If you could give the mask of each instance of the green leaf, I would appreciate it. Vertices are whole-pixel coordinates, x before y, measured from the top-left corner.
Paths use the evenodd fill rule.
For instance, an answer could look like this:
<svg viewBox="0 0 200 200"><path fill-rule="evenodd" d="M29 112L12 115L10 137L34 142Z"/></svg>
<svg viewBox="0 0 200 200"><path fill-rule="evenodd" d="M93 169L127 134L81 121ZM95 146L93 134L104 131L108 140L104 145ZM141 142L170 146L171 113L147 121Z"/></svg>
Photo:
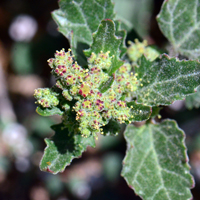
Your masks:
<svg viewBox="0 0 200 200"><path fill-rule="evenodd" d="M132 125L128 126L125 132L125 138L128 144L126 156L123 162L123 166L122 175L125 179L130 187L134 188L135 192L145 200L188 200L192 198L189 188L193 187L193 179L189 172L188 159L186 153L186 148L184 142L185 135L183 131L179 129L175 121L171 120L166 120L159 124L147 124L141 127L135 127Z"/></svg>
<svg viewBox="0 0 200 200"><path fill-rule="evenodd" d="M121 40L120 49L120 58L122 58L126 52L127 50L125 43L126 36L127 34L125 30L123 30L122 26L123 26L121 22L119 21L115 21L116 28L116 32L115 33L117 37L122 38Z"/></svg>
<svg viewBox="0 0 200 200"><path fill-rule="evenodd" d="M117 136L121 129L122 128L120 124L114 120L111 119L108 124L102 127L103 128L103 132L105 136Z"/></svg>
<svg viewBox="0 0 200 200"><path fill-rule="evenodd" d="M152 107L151 119L152 118L153 118L159 115L160 111L162 108L163 107L159 107L155 106L156 107Z"/></svg>
<svg viewBox="0 0 200 200"><path fill-rule="evenodd" d="M185 104L188 109L197 108L199 108L200 106L200 87L198 87L197 90L198 91L194 94L187 96L186 99Z"/></svg>
<svg viewBox="0 0 200 200"><path fill-rule="evenodd" d="M47 108L41 107L43 106L38 106L36 109L36 111L39 115L44 116L50 116L58 114L56 115L62 115L63 114L63 110L62 112L58 107Z"/></svg>
<svg viewBox="0 0 200 200"><path fill-rule="evenodd" d="M147 37L149 33L150 21L150 17L152 13L153 3L153 1L151 0L114 0L112 1L116 4L115 5L114 9L116 13L116 18L120 20L127 25L130 31L132 27L133 28L134 28L138 34L142 37Z"/></svg>
<svg viewBox="0 0 200 200"><path fill-rule="evenodd" d="M102 83L99 88L99 91L102 93L106 92L111 86L114 81L114 77L112 76L111 75L107 81Z"/></svg>
<svg viewBox="0 0 200 200"><path fill-rule="evenodd" d="M200 43L198 42L200 39L200 5L198 0L165 0L162 7L161 11L158 16L157 20L160 28L163 33L168 39L171 42L174 49L175 53L179 53L188 57L192 59L199 58L200 58Z"/></svg>
<svg viewBox="0 0 200 200"><path fill-rule="evenodd" d="M185 96L195 92L195 88L200 84L200 63L196 61L186 61L184 60L180 61L175 58L170 58L164 54L152 62L148 60L143 56L140 61L139 66L141 67L136 67L135 70L138 75L137 77L139 82L138 90L134 93L138 97L137 102L139 103L143 103L150 106L167 105L171 104L174 100L182 100Z"/></svg>
<svg viewBox="0 0 200 200"><path fill-rule="evenodd" d="M74 158L77 158L81 156L82 152L86 150L87 146L90 146L95 147L95 140L93 136L92 135L87 138L83 138L80 134L70 133L67 129L63 129L63 125L59 124L52 127L55 131L55 135L51 138L49 139L45 139L47 146L45 149L45 151L40 164L40 168L42 171L46 171L51 173L56 174L59 172L63 172L66 166L67 166L71 163Z"/></svg>
<svg viewBox="0 0 200 200"><path fill-rule="evenodd" d="M152 110L150 106L145 106L141 104L138 104L134 101L130 102L128 102L127 105L129 107L131 107L131 111L133 116L132 121L141 121L149 119L151 115Z"/></svg>
<svg viewBox="0 0 200 200"><path fill-rule="evenodd" d="M106 20L102 20L101 23L98 28L97 33L96 31L93 35L93 42L90 49L84 51L86 56L89 57L93 51L96 54L100 53L102 51L103 53L110 52L109 56L114 56L113 60L112 58L112 63L111 67L108 72L109 75L112 75L119 67L123 65L123 61L119 60L120 52L120 50L119 49L122 43L123 38L115 36L116 29L115 28L115 24L112 20L108 19L104 19ZM118 34L120 33L118 32L117 32Z"/></svg>
<svg viewBox="0 0 200 200"><path fill-rule="evenodd" d="M92 0L88 1L82 0L60 0L59 5L60 9L56 10L51 15L58 25L58 29L63 35L69 39L73 53L81 64L86 61L84 57L83 51L87 46L92 44L92 33L96 31L101 21L106 18L113 19L115 15L113 9L114 6L111 0Z"/></svg>

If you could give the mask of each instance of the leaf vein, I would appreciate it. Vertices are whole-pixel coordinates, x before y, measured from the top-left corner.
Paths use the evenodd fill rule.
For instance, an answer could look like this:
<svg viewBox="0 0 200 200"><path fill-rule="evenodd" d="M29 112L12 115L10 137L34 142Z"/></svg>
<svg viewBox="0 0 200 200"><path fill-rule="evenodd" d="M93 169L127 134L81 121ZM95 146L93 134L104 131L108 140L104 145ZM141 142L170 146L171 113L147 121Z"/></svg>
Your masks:
<svg viewBox="0 0 200 200"><path fill-rule="evenodd" d="M159 176L161 180L161 188L162 186L165 191L166 191L166 195L169 200L171 200L170 196L166 189L164 185L165 185L164 182L163 177L161 171L161 167L159 161L159 159L157 155L156 149L154 143L155 142L153 138L153 133L150 127L149 128L150 136L152 147L155 157L156 162L158 167L158 172L160 176Z"/></svg>

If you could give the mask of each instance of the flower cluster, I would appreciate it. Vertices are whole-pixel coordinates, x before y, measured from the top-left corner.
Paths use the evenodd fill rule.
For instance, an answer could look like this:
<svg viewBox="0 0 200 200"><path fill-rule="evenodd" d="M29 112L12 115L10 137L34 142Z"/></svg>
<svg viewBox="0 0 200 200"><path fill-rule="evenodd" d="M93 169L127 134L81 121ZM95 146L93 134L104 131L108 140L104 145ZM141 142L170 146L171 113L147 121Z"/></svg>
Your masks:
<svg viewBox="0 0 200 200"><path fill-rule="evenodd" d="M148 44L146 40L142 41L144 42L139 42L138 39L135 39L135 43L134 43L130 41L128 41L129 46L130 45L127 50L127 53L129 57L132 62L137 62L138 59L142 57L142 55L146 55L145 56L148 60L152 61L157 58L160 54L157 50L149 46L147 46Z"/></svg>
<svg viewBox="0 0 200 200"><path fill-rule="evenodd" d="M97 133L103 134L103 127L108 124L110 120L115 120L120 123L130 123L133 116L131 114L131 108L128 107L125 100L130 94L132 92L136 90L139 83L137 79L137 74L133 74L130 64L126 63L119 68L112 76L109 76L107 72L111 66L113 57L109 55L109 51L105 53L101 52L98 54L92 53L88 60L88 68L85 69L78 65L75 61L70 49L67 53L63 50L56 52L55 57L48 60L49 65L52 69L52 73L56 78L56 86L60 91L60 95L53 98L53 92L46 94L46 99L48 99L48 105L55 106L59 104L65 104L70 105L70 113L68 109L62 118L63 122L67 127L71 127L72 121L70 117L74 114L76 122L78 125L78 130L83 137L87 137L92 133L95 137ZM43 91L48 89L37 89L35 92L35 98L37 99L37 103L44 107L49 107L41 101L45 98L45 96ZM112 84L103 93L101 89L102 84L106 83L111 77L113 80ZM62 109L63 105L59 105ZM52 98L51 102L49 98ZM51 91L51 89L47 90Z"/></svg>
<svg viewBox="0 0 200 200"><path fill-rule="evenodd" d="M35 90L34 96L37 100L36 104L37 103L40 104L42 107L49 108L57 106L59 103L59 99L57 97L58 95L53 90L48 88L44 88L44 89L39 88Z"/></svg>

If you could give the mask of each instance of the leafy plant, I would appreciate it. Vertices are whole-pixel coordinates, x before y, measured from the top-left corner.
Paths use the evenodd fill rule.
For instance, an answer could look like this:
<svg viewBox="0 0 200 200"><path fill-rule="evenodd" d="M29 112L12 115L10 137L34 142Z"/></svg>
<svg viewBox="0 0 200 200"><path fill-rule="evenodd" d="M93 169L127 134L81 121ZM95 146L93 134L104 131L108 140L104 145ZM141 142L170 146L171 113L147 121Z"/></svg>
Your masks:
<svg viewBox="0 0 200 200"><path fill-rule="evenodd" d="M112 0L93 0L89 1L79 0L59 0L60 8L51 14L58 25L58 30L69 39L72 49L56 51L55 57L48 60L51 72L56 78L56 83L52 88L36 89L34 94L38 105L37 111L40 115L47 116L57 114L62 117L62 123L51 127L56 132L53 137L45 140L47 146L40 166L41 170L55 174L64 170L66 166L70 164L73 158L79 157L88 146L95 147L95 141L98 137L98 134L115 136L120 132L121 124L128 124L124 134L127 144L127 151L123 163L122 175L130 187L142 198L146 200L187 200L192 198L190 190L194 185L193 177L191 176L184 141L185 135L174 120L169 119L158 122L160 105L167 106L177 100L181 100L193 93L200 84L200 64L198 60L190 60L199 58L199 25L200 7L197 0L165 0L157 19L161 30L171 43L173 51L169 54L177 57L172 57L166 54L161 55L158 51L147 45L146 41L141 42L137 40L130 42L127 48L125 44L126 30L121 30L125 22L116 20ZM134 126L133 122L145 121L147 122L139 127ZM187 59L179 60L179 54Z"/></svg>

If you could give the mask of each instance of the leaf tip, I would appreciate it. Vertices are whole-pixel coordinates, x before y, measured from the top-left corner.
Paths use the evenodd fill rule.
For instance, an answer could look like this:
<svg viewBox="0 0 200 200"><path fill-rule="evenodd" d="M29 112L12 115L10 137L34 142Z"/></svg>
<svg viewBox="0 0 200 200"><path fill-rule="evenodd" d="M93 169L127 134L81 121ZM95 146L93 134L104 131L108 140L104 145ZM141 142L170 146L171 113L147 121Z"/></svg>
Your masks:
<svg viewBox="0 0 200 200"><path fill-rule="evenodd" d="M54 171L50 170L48 166L46 170L46 171L52 173L54 173Z"/></svg>
<svg viewBox="0 0 200 200"><path fill-rule="evenodd" d="M48 167L45 169L42 170L50 173L55 174L55 172L53 171Z"/></svg>
<svg viewBox="0 0 200 200"><path fill-rule="evenodd" d="M107 18L102 21L108 21L113 22L111 19Z"/></svg>

